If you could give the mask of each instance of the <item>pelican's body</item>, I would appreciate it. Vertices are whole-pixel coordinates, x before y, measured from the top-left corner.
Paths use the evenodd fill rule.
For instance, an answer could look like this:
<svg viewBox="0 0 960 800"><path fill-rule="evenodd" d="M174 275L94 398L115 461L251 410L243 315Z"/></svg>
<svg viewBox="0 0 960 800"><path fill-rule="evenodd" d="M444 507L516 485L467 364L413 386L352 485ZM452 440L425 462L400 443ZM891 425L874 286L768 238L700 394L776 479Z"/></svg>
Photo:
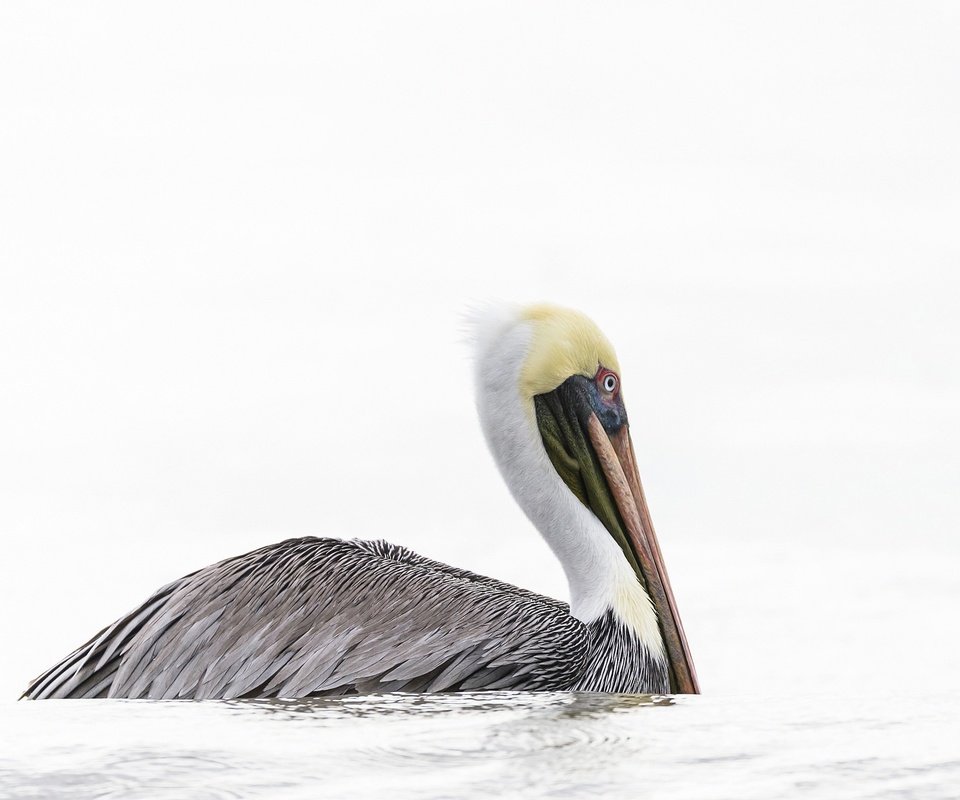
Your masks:
<svg viewBox="0 0 960 800"><path fill-rule="evenodd" d="M431 560L390 543L311 538L290 540L215 564L171 583L39 677L26 689L25 698L99 697L176 698L296 697L389 691L421 692L500 689L641 692L697 691L696 679L633 463L614 353L598 329L581 314L551 307L501 310L486 317L477 330L477 405L486 439L511 492L563 565L570 586L571 605Z"/></svg>

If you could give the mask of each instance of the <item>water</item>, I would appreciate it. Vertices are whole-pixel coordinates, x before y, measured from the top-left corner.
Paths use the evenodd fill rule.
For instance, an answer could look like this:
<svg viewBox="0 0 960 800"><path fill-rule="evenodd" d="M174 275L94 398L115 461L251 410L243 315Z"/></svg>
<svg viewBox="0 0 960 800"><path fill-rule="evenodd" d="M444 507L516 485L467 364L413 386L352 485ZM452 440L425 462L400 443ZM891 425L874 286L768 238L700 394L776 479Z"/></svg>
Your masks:
<svg viewBox="0 0 960 800"><path fill-rule="evenodd" d="M510 693L233 702L66 701L12 702L32 674L62 652L28 658L26 648L10 648L2 654L10 663L0 697L0 798L392 798L508 797L725 799L780 798L960 798L960 647L953 633L960 609L956 550L860 548L796 546L787 557L774 548L725 541L717 548L674 549L676 573L704 695L673 698L555 693ZM61 648L81 626L68 619L62 634L37 626L35 636Z"/></svg>
<svg viewBox="0 0 960 800"><path fill-rule="evenodd" d="M400 798L503 797L626 798L765 798L795 796L826 798L957 798L960 794L960 699L957 694L895 692L862 697L664 697L551 693L502 693L414 696L395 695L301 701L56 701L2 705L0 795L5 798Z"/></svg>

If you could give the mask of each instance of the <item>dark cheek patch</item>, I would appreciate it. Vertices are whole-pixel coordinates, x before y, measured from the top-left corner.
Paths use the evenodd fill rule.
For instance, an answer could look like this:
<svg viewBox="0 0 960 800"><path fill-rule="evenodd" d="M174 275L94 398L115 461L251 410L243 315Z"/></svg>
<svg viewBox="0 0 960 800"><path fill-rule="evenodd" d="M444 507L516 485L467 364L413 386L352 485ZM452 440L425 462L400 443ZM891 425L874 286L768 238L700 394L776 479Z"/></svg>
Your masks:
<svg viewBox="0 0 960 800"><path fill-rule="evenodd" d="M596 456L586 434L587 419L594 412L605 426L603 417L597 410L600 398L592 379L575 375L554 391L534 397L537 422L547 455L559 475L571 491L604 525L621 548L628 562L640 577L639 566L626 538L625 528ZM614 405L611 409L603 409L604 417L613 414L618 425L625 415L620 415Z"/></svg>
<svg viewBox="0 0 960 800"><path fill-rule="evenodd" d="M626 421L626 412L622 402L617 398L613 400L608 400L604 398L598 397L597 402L594 406L594 410L597 416L604 428L608 433L614 433L622 428Z"/></svg>

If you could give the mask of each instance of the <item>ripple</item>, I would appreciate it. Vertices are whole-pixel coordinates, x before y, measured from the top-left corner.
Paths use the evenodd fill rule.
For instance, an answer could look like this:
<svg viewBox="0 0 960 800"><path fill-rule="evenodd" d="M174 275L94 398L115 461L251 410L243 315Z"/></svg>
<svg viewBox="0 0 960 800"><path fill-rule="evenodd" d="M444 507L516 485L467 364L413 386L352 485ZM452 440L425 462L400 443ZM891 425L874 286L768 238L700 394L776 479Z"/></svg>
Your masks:
<svg viewBox="0 0 960 800"><path fill-rule="evenodd" d="M491 796L571 798L669 796L675 800L704 800L722 795L754 800L804 794L818 799L904 797L955 798L960 776L956 747L960 700L952 695L923 698L851 698L663 697L552 693L485 693L457 695L392 695L288 701L166 702L54 701L6 706L0 714L0 798L74 800L81 798L267 798L271 800L313 800L320 796L347 800L388 795L393 800Z"/></svg>
<svg viewBox="0 0 960 800"><path fill-rule="evenodd" d="M86 758L82 764L61 765L53 764L0 770L0 784L8 793L3 797L16 798L125 798L182 798L184 789L189 788L191 798L198 800L227 800L246 796L242 789L229 787L229 775L237 769L228 752L215 756L193 752L163 752L140 750L126 750Z"/></svg>
<svg viewBox="0 0 960 800"><path fill-rule="evenodd" d="M384 702L375 702L367 709L392 714L399 718L424 719L423 714L446 714L449 720L442 737L437 737L434 725L415 731L407 730L389 741L358 748L357 755L373 764L389 765L400 768L428 765L435 767L467 767L488 763L492 759L504 762L563 757L596 761L596 755L629 748L632 737L628 729L617 725L611 715L621 711L673 706L672 697L558 693L538 695L507 693L498 696L439 696L412 701L394 697Z"/></svg>
<svg viewBox="0 0 960 800"><path fill-rule="evenodd" d="M343 718L392 717L414 716L418 718L455 713L482 713L503 710L521 710L558 709L569 715L599 716L618 711L647 707L665 707L674 705L675 699L669 696L562 692L478 692L472 693L424 694L419 695L398 693L330 698L326 697L295 699L245 699L222 701L202 701L206 704L217 705L240 714L264 713L292 719Z"/></svg>

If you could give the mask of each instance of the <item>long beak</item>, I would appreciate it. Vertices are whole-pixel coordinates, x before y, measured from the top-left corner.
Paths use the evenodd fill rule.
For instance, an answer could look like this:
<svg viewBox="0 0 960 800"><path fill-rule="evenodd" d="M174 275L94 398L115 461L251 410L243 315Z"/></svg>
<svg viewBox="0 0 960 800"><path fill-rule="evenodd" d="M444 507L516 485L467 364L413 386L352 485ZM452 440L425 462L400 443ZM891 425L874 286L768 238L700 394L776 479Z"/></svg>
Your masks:
<svg viewBox="0 0 960 800"><path fill-rule="evenodd" d="M657 614L669 660L671 685L675 693L700 694L696 672L641 484L631 439L626 424L613 434L608 434L595 414L591 413L587 419L588 435L619 512L646 583L647 590Z"/></svg>

